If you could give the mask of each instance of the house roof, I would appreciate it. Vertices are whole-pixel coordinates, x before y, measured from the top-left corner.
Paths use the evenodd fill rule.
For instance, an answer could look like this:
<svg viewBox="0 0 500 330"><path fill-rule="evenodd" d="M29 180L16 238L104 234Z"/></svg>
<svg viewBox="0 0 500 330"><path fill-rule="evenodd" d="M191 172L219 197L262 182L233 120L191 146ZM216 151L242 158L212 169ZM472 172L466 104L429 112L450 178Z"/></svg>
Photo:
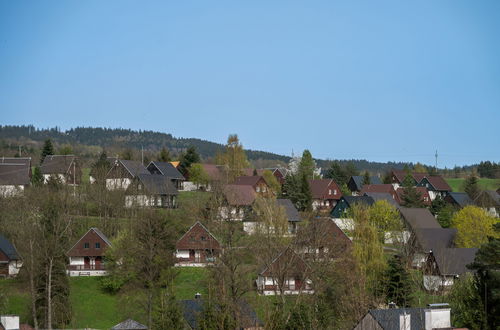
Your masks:
<svg viewBox="0 0 500 330"><path fill-rule="evenodd" d="M20 163L0 163L0 185L26 185L30 184L30 169L29 165L24 164Z"/></svg>
<svg viewBox="0 0 500 330"><path fill-rule="evenodd" d="M117 160L117 162L122 164L122 166L133 176L131 177L135 177L140 174L150 174L148 170L144 166L141 162L132 160Z"/></svg>
<svg viewBox="0 0 500 330"><path fill-rule="evenodd" d="M434 188L435 190L440 191L449 191L451 192L452 190L448 183L440 176L427 176L425 177Z"/></svg>
<svg viewBox="0 0 500 330"><path fill-rule="evenodd" d="M410 315L410 330L420 330L425 328L425 308L390 308L388 309L373 309L368 312L374 319L378 322L382 329L387 330L399 330L403 328L400 324L400 316L405 313Z"/></svg>
<svg viewBox="0 0 500 330"><path fill-rule="evenodd" d="M15 248L12 244L6 237L1 234L0 235L0 250L11 260L20 260L20 257Z"/></svg>
<svg viewBox="0 0 500 330"><path fill-rule="evenodd" d="M373 205L375 202L373 198L369 196L363 196L344 196L342 197L349 206L351 206L358 203L359 204L363 204L369 206Z"/></svg>
<svg viewBox="0 0 500 330"><path fill-rule="evenodd" d="M362 189L363 186L364 176L351 176L350 180L352 180L352 181L357 188L358 191ZM370 176L370 184L382 184L382 182L378 176Z"/></svg>
<svg viewBox="0 0 500 330"><path fill-rule="evenodd" d="M395 192L394 187L390 184L371 184L369 185L364 185L360 192L360 194L370 193L372 192L385 193L391 194Z"/></svg>
<svg viewBox="0 0 500 330"><path fill-rule="evenodd" d="M175 187L171 181L169 177L164 176L160 175L146 174L139 174L137 177L140 182L144 185L144 189L149 193L153 195L177 195L178 191Z"/></svg>
<svg viewBox="0 0 500 330"><path fill-rule="evenodd" d="M220 243L215 237L201 222L197 221L196 223L192 225L176 243L176 249L220 249ZM195 240L187 239L190 233L197 231L198 233L201 231L207 234L208 238L207 236L205 240Z"/></svg>
<svg viewBox="0 0 500 330"><path fill-rule="evenodd" d="M467 272L471 272L466 266L474 261L478 248L443 248L441 249L433 250L432 254L434 257L438 266L441 275L461 275Z"/></svg>
<svg viewBox="0 0 500 330"><path fill-rule="evenodd" d="M22 164L28 166L32 165L31 164L31 157L1 157L0 160L0 164Z"/></svg>
<svg viewBox="0 0 500 330"><path fill-rule="evenodd" d="M293 276L302 277L307 269L309 269L309 267L301 256L296 253L292 248L288 247L280 253L269 265L266 265L264 269L260 273L261 276L272 276L276 273L285 274L288 276Z"/></svg>
<svg viewBox="0 0 500 330"><path fill-rule="evenodd" d="M183 180L185 179L183 175L178 171L176 167L175 167L169 162L168 162L151 161L148 167L148 169L151 164L154 166L161 172L161 174L172 179L176 179Z"/></svg>
<svg viewBox="0 0 500 330"><path fill-rule="evenodd" d="M423 251L427 253L432 250L435 250L452 247L454 238L455 238L458 229L452 228L418 228L414 231L418 242Z"/></svg>
<svg viewBox="0 0 500 330"><path fill-rule="evenodd" d="M415 230L419 228L441 228L441 227L435 218L430 211L426 208L410 208L400 207L399 210L402 216L412 229Z"/></svg>
<svg viewBox="0 0 500 330"><path fill-rule="evenodd" d="M71 165L76 160L76 156L72 155L47 155L44 160L40 167L41 174L64 174L68 172Z"/></svg>
<svg viewBox="0 0 500 330"><path fill-rule="evenodd" d="M500 207L500 196L496 191L492 190L485 190L480 194L476 197L475 201L477 205L484 207Z"/></svg>
<svg viewBox="0 0 500 330"><path fill-rule="evenodd" d="M284 207L287 218L289 222L300 222L301 220L299 213L297 209L291 201L292 200L286 199L278 199L276 200L278 204L279 205L283 207Z"/></svg>
<svg viewBox="0 0 500 330"><path fill-rule="evenodd" d="M240 176L236 178L234 184L237 185L246 185L255 186L261 180L263 180L265 183L265 179L261 176L257 175L258 176Z"/></svg>
<svg viewBox="0 0 500 330"><path fill-rule="evenodd" d="M229 205L238 206L247 206L251 205L254 201L256 197L256 193L252 186L244 185L237 185L231 184L223 186L223 192L226 199Z"/></svg>
<svg viewBox="0 0 500 330"><path fill-rule="evenodd" d="M399 183L402 183L404 180L407 174L407 171L405 170L392 170L393 175L394 175ZM411 172L413 173L410 173L415 181L418 183L425 177L428 175L425 173Z"/></svg>
<svg viewBox="0 0 500 330"><path fill-rule="evenodd" d="M67 253L69 254L78 244L78 243L92 231L96 233L108 246L112 246L111 242L104 233L102 233L99 229L95 227L91 227L85 234L81 236L79 240L69 249Z"/></svg>
<svg viewBox="0 0 500 330"><path fill-rule="evenodd" d="M380 200L386 200L388 203L397 208L399 208L399 204L395 201L391 194L387 193L372 192L368 192L363 195L371 197L375 202L376 202Z"/></svg>
<svg viewBox="0 0 500 330"><path fill-rule="evenodd" d="M201 164L204 170L207 174L211 181L219 181L223 179L223 174L222 169L223 171L224 166L220 165L206 164Z"/></svg>
<svg viewBox="0 0 500 330"><path fill-rule="evenodd" d="M325 195L328 195L328 190L330 185L334 184L339 199L341 197L341 193L339 188L335 181L331 179L312 179L314 180L309 180L310 189L312 194L313 199L320 199L324 198Z"/></svg>
<svg viewBox="0 0 500 330"><path fill-rule="evenodd" d="M464 207L468 205L472 205L474 204L473 200L469 197L467 193L463 192L449 192L446 198L450 199L455 203L461 207Z"/></svg>
<svg viewBox="0 0 500 330"><path fill-rule="evenodd" d="M140 329L144 330L149 328L148 327L136 321L131 319L128 319L116 325L111 328L113 330L127 330Z"/></svg>
<svg viewBox="0 0 500 330"><path fill-rule="evenodd" d="M182 300L179 302L183 310L183 315L186 322L191 329L198 329L198 320L200 316L203 312L204 306L204 301L201 299L194 299L190 300ZM238 308L240 323L237 327L244 329L249 328L253 328L262 327L263 323L258 317L252 307L243 300L238 301Z"/></svg>

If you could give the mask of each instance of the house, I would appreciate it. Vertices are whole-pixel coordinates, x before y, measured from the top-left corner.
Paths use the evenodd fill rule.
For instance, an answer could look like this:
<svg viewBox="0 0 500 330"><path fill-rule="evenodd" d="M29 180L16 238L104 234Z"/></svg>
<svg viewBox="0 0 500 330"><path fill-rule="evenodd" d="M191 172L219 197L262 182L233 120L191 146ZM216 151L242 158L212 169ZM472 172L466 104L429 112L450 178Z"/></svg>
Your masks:
<svg viewBox="0 0 500 330"><path fill-rule="evenodd" d="M422 204L426 206L430 206L432 202L429 192L428 192L426 187L415 187L416 191L420 194L421 198ZM396 189L396 196L397 196L396 200L400 205L404 206L403 198L404 192L404 188L400 187Z"/></svg>
<svg viewBox="0 0 500 330"><path fill-rule="evenodd" d="M309 184L313 199L312 204L313 210L326 211L331 211L331 210L342 196L341 190L333 179L314 179L313 180L309 180Z"/></svg>
<svg viewBox="0 0 500 330"><path fill-rule="evenodd" d="M69 258L68 273L71 276L101 276L106 275L104 256L107 248L111 247L111 243L107 237L97 228L90 228L69 250L66 254Z"/></svg>
<svg viewBox="0 0 500 330"><path fill-rule="evenodd" d="M398 207L399 209L399 204L395 201L391 194L387 193L379 192L367 192L362 195L364 196L368 196L372 198L375 202L382 200L384 200L397 209Z"/></svg>
<svg viewBox="0 0 500 330"><path fill-rule="evenodd" d="M176 266L185 266L200 267L212 264L222 251L220 243L209 231L205 226L198 221L193 225L189 229L176 243L176 251L175 255L176 259Z"/></svg>
<svg viewBox="0 0 500 330"><path fill-rule="evenodd" d="M51 177L53 178L57 178L61 183L71 185L76 185L81 183L81 176L82 174L77 157L73 155L46 155L40 167L40 170L43 177L44 183L47 183Z"/></svg>
<svg viewBox="0 0 500 330"><path fill-rule="evenodd" d="M429 194L432 202L437 196L444 198L448 193L452 191L452 190L448 183L440 176L427 176L423 178L417 185L417 187L425 187Z"/></svg>
<svg viewBox="0 0 500 330"><path fill-rule="evenodd" d="M406 170L392 170L391 173L391 180L392 184L394 187L394 189L396 189L403 185L404 180L406 177L408 173ZM413 180L413 185L417 185L427 174L424 173L412 172L409 174L412 176Z"/></svg>
<svg viewBox="0 0 500 330"><path fill-rule="evenodd" d="M312 283L309 279L309 274L311 270L302 257L295 252L289 246L273 260L260 272L256 281L257 287L259 294L268 295L295 295L303 293L314 293Z"/></svg>
<svg viewBox="0 0 500 330"><path fill-rule="evenodd" d="M262 176L240 176L235 178L235 180L233 184L236 185L244 185L251 186L255 191L257 193L263 196L268 196L272 194L268 184Z"/></svg>
<svg viewBox="0 0 500 330"><path fill-rule="evenodd" d="M219 215L222 220L243 221L250 213L252 209L252 206L257 196L257 194L252 186L244 185L236 185L233 184L229 185L225 185L222 190L224 198L223 205L219 209Z"/></svg>
<svg viewBox="0 0 500 330"><path fill-rule="evenodd" d="M0 234L0 277L13 277L17 276L22 266L22 261L17 251L14 246L7 238Z"/></svg>
<svg viewBox="0 0 500 330"><path fill-rule="evenodd" d="M424 269L424 287L430 291L439 291L449 289L453 285L455 280L464 274L473 272L466 267L466 266L474 261L478 248L452 248L444 247L431 250L427 257L426 263Z"/></svg>
<svg viewBox="0 0 500 330"><path fill-rule="evenodd" d="M473 200L469 197L467 193L459 192L449 192L444 199L444 201L458 208L462 208L469 205L474 205L474 204Z"/></svg>
<svg viewBox="0 0 500 330"><path fill-rule="evenodd" d="M125 207L131 207L135 206L142 207L152 207L173 208L177 207L177 198L178 192L174 185L171 181L170 178L162 175L146 174L138 174L131 182L125 192Z"/></svg>
<svg viewBox="0 0 500 330"><path fill-rule="evenodd" d="M482 208L492 216L496 217L500 217L500 195L496 191L490 190L486 190L480 193L474 201L476 205Z"/></svg>
<svg viewBox="0 0 500 330"><path fill-rule="evenodd" d="M108 172L113 166L118 159L118 157L107 157L106 159L110 166L106 168L102 168L96 169L93 165L89 173L89 181L92 185L93 184L99 181L105 181L105 178Z"/></svg>
<svg viewBox="0 0 500 330"><path fill-rule="evenodd" d="M264 329L264 324L258 317L256 313L250 305L243 300L239 300L237 306L238 307L236 313L237 325L236 329L247 330L257 330ZM198 322L203 315L205 304L201 297L189 300L183 300L179 302L183 312L184 321L185 321L187 329L199 329ZM219 309L220 307L216 305L215 310Z"/></svg>
<svg viewBox="0 0 500 330"><path fill-rule="evenodd" d="M114 163L112 167L106 175L106 188L109 190L115 190L119 189L126 190L131 183L134 178L141 174L150 174L148 170L144 167L142 163L138 161L128 160L121 160L117 159Z"/></svg>
<svg viewBox="0 0 500 330"><path fill-rule="evenodd" d="M183 175L169 162L152 161L147 165L147 170L152 174L162 175L170 179L174 185L177 190L182 190L185 179Z"/></svg>
<svg viewBox="0 0 500 330"><path fill-rule="evenodd" d="M364 176L351 176L351 177L348 182L347 185L350 191L355 195L359 194L363 186ZM381 184L383 183L378 176L371 176L370 179L370 184Z"/></svg>
<svg viewBox="0 0 500 330"><path fill-rule="evenodd" d="M131 319L128 319L112 327L111 330L147 330L148 328L147 326L140 323L136 321Z"/></svg>
<svg viewBox="0 0 500 330"><path fill-rule="evenodd" d="M297 225L301 220L300 215L297 209L293 203L288 199L276 199L276 204L283 209L285 216L288 222L288 227L287 229L288 235L294 235L297 230ZM247 216L243 222L243 229L246 233L250 234L254 234L256 230L259 223L259 215L254 213L253 211L252 216ZM274 232L274 227L269 229ZM262 230L266 228L261 227Z"/></svg>
<svg viewBox="0 0 500 330"><path fill-rule="evenodd" d="M31 158L8 158L2 157L0 160L0 196L5 197L17 196L22 194L25 188L30 185L31 175Z"/></svg>
<svg viewBox="0 0 500 330"><path fill-rule="evenodd" d="M186 174L185 178L186 180L183 185L183 190L188 191L192 191L201 189L207 191L211 191L213 185L219 183L223 182L227 182L227 174L226 167L222 165L204 164L200 164L207 175L210 182L211 183L201 186L190 181L189 172Z"/></svg>
<svg viewBox="0 0 500 330"><path fill-rule="evenodd" d="M370 206L376 203L372 197L363 195L364 196L342 196L330 213L331 218L337 219L340 218L346 218L349 214L349 210L353 205L357 204L361 205Z"/></svg>
<svg viewBox="0 0 500 330"><path fill-rule="evenodd" d="M392 198L394 200L399 204L399 199L395 189L393 185L389 184L372 184L368 185L364 185L360 192L359 191L359 195L363 195L373 193L380 193L389 194Z"/></svg>
<svg viewBox="0 0 500 330"><path fill-rule="evenodd" d="M280 184L283 185L285 181L285 178L287 174L287 170L282 168L269 168L257 169L247 168L243 170L243 174L246 176L253 176L256 172L256 175L260 176L264 176L263 175L265 171L270 171Z"/></svg>
<svg viewBox="0 0 500 330"><path fill-rule="evenodd" d="M451 326L451 310L448 304L430 304L425 308L399 308L377 309L371 309L358 323L353 329L356 330L424 330L443 329L451 330L456 329Z"/></svg>

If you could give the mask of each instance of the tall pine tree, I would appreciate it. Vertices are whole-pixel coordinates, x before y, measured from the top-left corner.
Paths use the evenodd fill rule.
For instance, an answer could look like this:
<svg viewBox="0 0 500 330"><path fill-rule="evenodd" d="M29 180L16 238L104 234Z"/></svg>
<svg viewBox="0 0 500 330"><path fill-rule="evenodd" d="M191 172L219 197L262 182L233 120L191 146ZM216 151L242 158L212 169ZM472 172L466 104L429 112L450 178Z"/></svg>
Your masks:
<svg viewBox="0 0 500 330"><path fill-rule="evenodd" d="M54 153L54 148L51 139L46 139L48 140L45 140L42 150L40 158L40 164L42 164L46 156L55 154Z"/></svg>

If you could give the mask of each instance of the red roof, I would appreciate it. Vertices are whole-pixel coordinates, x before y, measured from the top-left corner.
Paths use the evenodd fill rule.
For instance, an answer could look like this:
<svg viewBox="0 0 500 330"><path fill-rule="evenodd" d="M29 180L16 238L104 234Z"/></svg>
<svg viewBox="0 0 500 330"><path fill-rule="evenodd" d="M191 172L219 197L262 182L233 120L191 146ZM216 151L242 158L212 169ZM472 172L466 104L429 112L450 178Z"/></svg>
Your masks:
<svg viewBox="0 0 500 330"><path fill-rule="evenodd" d="M256 193L253 187L248 185L237 185L233 184L224 186L223 191L225 197L229 205L236 206L247 206L251 205L254 201L256 197Z"/></svg>
<svg viewBox="0 0 500 330"><path fill-rule="evenodd" d="M202 249L209 249L220 250L220 244L216 238L211 234L207 228L198 221L193 225L189 229L178 241L176 244L176 249L193 249L197 250Z"/></svg>
<svg viewBox="0 0 500 330"><path fill-rule="evenodd" d="M441 191L452 191L452 190L448 183L440 176L428 176L426 177L429 182L436 190Z"/></svg>
<svg viewBox="0 0 500 330"><path fill-rule="evenodd" d="M301 256L300 256L294 251L289 247L288 247L273 260L259 275L272 277L278 275L280 276L285 275L285 277L296 277L303 278L306 274L305 273L309 268L308 266Z"/></svg>
<svg viewBox="0 0 500 330"><path fill-rule="evenodd" d="M342 196L340 189L336 183L331 179L315 179L313 180L309 180L309 183L313 199L340 199Z"/></svg>
<svg viewBox="0 0 500 330"><path fill-rule="evenodd" d="M407 174L407 171L403 170L392 170L393 175L396 179L397 183L403 183L404 180ZM411 172L413 173L410 173L416 182L419 183L423 178L427 176L427 174L425 173Z"/></svg>
<svg viewBox="0 0 500 330"><path fill-rule="evenodd" d="M266 184L267 184L265 180L262 176L240 176L236 178L234 184L237 185L247 185L255 187L261 180Z"/></svg>

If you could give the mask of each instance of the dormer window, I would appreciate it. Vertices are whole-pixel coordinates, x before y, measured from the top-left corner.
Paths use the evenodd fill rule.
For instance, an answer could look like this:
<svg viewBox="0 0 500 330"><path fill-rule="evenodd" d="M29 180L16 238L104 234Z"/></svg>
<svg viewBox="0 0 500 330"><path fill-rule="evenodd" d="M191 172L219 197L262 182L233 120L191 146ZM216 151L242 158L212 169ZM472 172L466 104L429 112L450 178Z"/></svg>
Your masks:
<svg viewBox="0 0 500 330"><path fill-rule="evenodd" d="M85 242L84 245L84 249L89 249L90 245L88 242Z"/></svg>

